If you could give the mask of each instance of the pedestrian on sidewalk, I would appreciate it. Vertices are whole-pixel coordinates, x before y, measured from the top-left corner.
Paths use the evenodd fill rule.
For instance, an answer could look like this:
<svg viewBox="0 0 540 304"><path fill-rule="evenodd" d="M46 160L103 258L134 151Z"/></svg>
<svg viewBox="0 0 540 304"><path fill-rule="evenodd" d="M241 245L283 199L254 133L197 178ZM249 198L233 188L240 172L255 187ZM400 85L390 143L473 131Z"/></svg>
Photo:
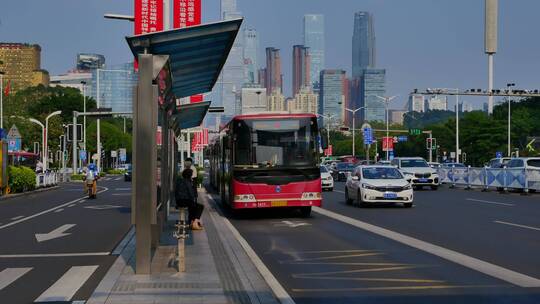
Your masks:
<svg viewBox="0 0 540 304"><path fill-rule="evenodd" d="M192 230L203 230L202 225L200 220L204 207L203 205L197 202L196 190L193 186L193 182L192 177L193 171L190 169L184 169L182 172L182 178L177 180L176 191L176 202L177 208L184 207L188 208L189 223L190 222Z"/></svg>
<svg viewBox="0 0 540 304"><path fill-rule="evenodd" d="M191 169L192 171L192 178L193 184L195 191L195 195L198 196L197 187L197 175L198 173L196 167L194 166L193 159L190 157L189 157L185 160L184 165L184 169Z"/></svg>

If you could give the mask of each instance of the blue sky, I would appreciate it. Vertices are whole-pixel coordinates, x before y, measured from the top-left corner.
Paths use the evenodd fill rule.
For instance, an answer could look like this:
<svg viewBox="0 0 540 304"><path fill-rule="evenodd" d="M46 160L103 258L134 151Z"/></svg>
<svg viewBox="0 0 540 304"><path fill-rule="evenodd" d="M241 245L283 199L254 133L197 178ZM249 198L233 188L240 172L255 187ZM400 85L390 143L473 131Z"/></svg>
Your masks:
<svg viewBox="0 0 540 304"><path fill-rule="evenodd" d="M434 87L485 88L487 84L487 58L483 51L483 0L250 0L238 0L238 8L244 15L246 24L257 29L261 38L261 52L267 45L282 49L285 93L290 93L292 45L302 43L301 23L303 15L309 13L320 13L326 16L326 68L344 68L350 76L351 67L351 45L354 11L369 11L374 14L377 45L377 66L387 69L387 94L400 96L394 107L402 107L411 89ZM124 63L132 59L123 37L132 33L132 25L127 22L102 19L105 12L132 14L133 0L19 0L15 1L3 1L0 12L0 41L39 43L42 47L42 66L53 74L63 73L74 66L76 52L93 52L105 54L108 64ZM508 82L515 82L519 87L540 90L540 42L538 38L540 0L523 0L515 1L501 0L500 5L499 51L495 57L495 87L503 87ZM203 22L216 21L219 17L219 0L203 0ZM466 99L478 107L483 99Z"/></svg>

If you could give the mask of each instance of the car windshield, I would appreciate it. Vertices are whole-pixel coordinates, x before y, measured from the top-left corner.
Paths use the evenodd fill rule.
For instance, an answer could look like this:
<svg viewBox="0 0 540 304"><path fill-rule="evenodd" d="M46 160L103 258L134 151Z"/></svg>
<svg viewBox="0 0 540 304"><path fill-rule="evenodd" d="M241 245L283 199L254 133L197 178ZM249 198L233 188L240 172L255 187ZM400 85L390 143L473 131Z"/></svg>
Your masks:
<svg viewBox="0 0 540 304"><path fill-rule="evenodd" d="M536 167L540 168L540 159L532 159L527 161L527 165L532 167Z"/></svg>
<svg viewBox="0 0 540 304"><path fill-rule="evenodd" d="M299 166L314 167L317 165L318 153L315 142L318 134L316 118L289 118L287 119L242 120L234 122L235 165L240 166L248 165L257 167L261 166L272 167L295 167Z"/></svg>
<svg viewBox="0 0 540 304"><path fill-rule="evenodd" d="M421 167L429 167L429 166L425 160L421 159L403 159L405 160L401 160L401 166L402 168Z"/></svg>
<svg viewBox="0 0 540 304"><path fill-rule="evenodd" d="M320 172L323 173L327 173L328 171L327 167L325 166L321 166L320 168Z"/></svg>
<svg viewBox="0 0 540 304"><path fill-rule="evenodd" d="M362 171L362 175L364 179L402 179L403 177L401 173L400 173L398 169L391 167L373 167L371 168L363 168Z"/></svg>
<svg viewBox="0 0 540 304"><path fill-rule="evenodd" d="M338 163L336 167L337 169L338 170L342 170L340 171L347 170L351 170L355 168L354 164L350 163Z"/></svg>

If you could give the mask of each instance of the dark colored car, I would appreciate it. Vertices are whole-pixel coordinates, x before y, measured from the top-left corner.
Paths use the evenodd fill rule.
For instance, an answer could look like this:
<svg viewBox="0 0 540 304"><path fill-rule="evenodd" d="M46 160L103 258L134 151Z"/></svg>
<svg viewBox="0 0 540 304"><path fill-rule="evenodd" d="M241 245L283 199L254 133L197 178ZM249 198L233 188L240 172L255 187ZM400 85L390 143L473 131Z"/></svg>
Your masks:
<svg viewBox="0 0 540 304"><path fill-rule="evenodd" d="M347 162L340 162L342 163L337 163L334 171L333 172L333 176L335 180L340 181L344 181L347 179L348 173L352 172L356 166L355 164Z"/></svg>
<svg viewBox="0 0 540 304"><path fill-rule="evenodd" d="M124 179L127 183L127 181L131 181L132 179L132 167L133 166L129 165L128 164L126 172L124 174Z"/></svg>

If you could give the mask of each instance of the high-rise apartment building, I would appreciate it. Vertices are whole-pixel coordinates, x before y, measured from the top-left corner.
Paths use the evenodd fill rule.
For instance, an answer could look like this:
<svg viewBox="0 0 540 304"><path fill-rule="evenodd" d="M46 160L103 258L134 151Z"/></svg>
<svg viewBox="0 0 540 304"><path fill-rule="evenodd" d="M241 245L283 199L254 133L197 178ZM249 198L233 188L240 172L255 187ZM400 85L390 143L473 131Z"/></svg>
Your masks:
<svg viewBox="0 0 540 304"><path fill-rule="evenodd" d="M431 111L435 110L446 111L448 110L448 103L447 98L446 96L438 95L433 95L435 96L430 96L428 100L426 102L426 108Z"/></svg>
<svg viewBox="0 0 540 304"><path fill-rule="evenodd" d="M266 68L262 68L258 70L258 84L259 84L264 88L266 88Z"/></svg>
<svg viewBox="0 0 540 304"><path fill-rule="evenodd" d="M251 28L243 30L244 38L244 54L243 54L245 70L245 83L258 83L258 59L259 39L258 34L256 30Z"/></svg>
<svg viewBox="0 0 540 304"><path fill-rule="evenodd" d="M293 77L292 82L292 92L293 96L297 94L301 89L306 88L312 89L312 84L310 78L311 77L310 72L311 59L309 51L309 48L302 45L294 45L293 48L293 64L292 73Z"/></svg>
<svg viewBox="0 0 540 304"><path fill-rule="evenodd" d="M388 112L389 118L389 122L395 124L403 124L404 120L404 116L407 112L403 110L398 110L392 109L394 110L389 110L389 114Z"/></svg>
<svg viewBox="0 0 540 304"><path fill-rule="evenodd" d="M409 96L408 105L407 109L411 112L415 111L416 112L425 112L425 96L423 95L417 94L413 94Z"/></svg>
<svg viewBox="0 0 540 304"><path fill-rule="evenodd" d="M365 107L364 110L358 111L364 113L361 117L361 121L386 121L386 115L385 111L386 107L384 100L380 97L384 97L386 93L386 73L385 69L366 68L368 69L364 69L363 73L360 79L361 81L361 106Z"/></svg>
<svg viewBox="0 0 540 304"><path fill-rule="evenodd" d="M49 73L45 70L41 69L41 47L36 44L12 43L0 43L0 70L5 74L2 76L4 88L9 84L11 94L29 87L36 86L40 84L47 86L49 85Z"/></svg>
<svg viewBox="0 0 540 304"><path fill-rule="evenodd" d="M97 102L99 100L100 107L112 108L112 111L117 112L132 112L133 108L133 88L136 86L138 78L137 74L134 70L134 66L132 62L123 64L110 66L106 69L98 69L92 70L92 78L91 89L88 94L93 97Z"/></svg>
<svg viewBox="0 0 540 304"><path fill-rule="evenodd" d="M288 108L289 112L294 113L309 113L316 114L318 111L318 95L314 93L310 88L304 88L297 93L294 98L288 104Z"/></svg>
<svg viewBox="0 0 540 304"><path fill-rule="evenodd" d="M279 49L271 47L267 47L266 50L266 65L265 86L267 90L267 94L270 95L276 92L282 93L282 83L281 60Z"/></svg>
<svg viewBox="0 0 540 304"><path fill-rule="evenodd" d="M272 112L281 111L287 111L287 106L285 101L285 97L282 93L278 91L274 91L272 94L268 95L268 99L267 110Z"/></svg>
<svg viewBox="0 0 540 304"><path fill-rule="evenodd" d="M319 14L309 14L304 16L303 23L303 46L310 48L311 64L310 79L313 84L319 81L320 73L325 67L325 25L324 16Z"/></svg>
<svg viewBox="0 0 540 304"><path fill-rule="evenodd" d="M319 109L317 113L333 117L332 120L334 124L342 125L344 118L344 106L346 99L348 85L345 71L341 70L332 70L329 69L321 71L320 77L319 102Z"/></svg>
<svg viewBox="0 0 540 304"><path fill-rule="evenodd" d="M76 69L80 71L85 71L85 72L100 68L103 68L105 65L105 58L104 56L99 54L83 53L78 53L77 56Z"/></svg>
<svg viewBox="0 0 540 304"><path fill-rule="evenodd" d="M267 99L266 90L260 87L246 87L242 88L241 99L241 114L250 114L261 113L267 111L267 103L268 103Z"/></svg>
<svg viewBox="0 0 540 304"><path fill-rule="evenodd" d="M363 70L367 68L373 68L376 64L376 57L375 36L373 19L373 15L368 12L356 12L354 18L354 26L352 42L352 74L353 78L358 78L363 75Z"/></svg>

